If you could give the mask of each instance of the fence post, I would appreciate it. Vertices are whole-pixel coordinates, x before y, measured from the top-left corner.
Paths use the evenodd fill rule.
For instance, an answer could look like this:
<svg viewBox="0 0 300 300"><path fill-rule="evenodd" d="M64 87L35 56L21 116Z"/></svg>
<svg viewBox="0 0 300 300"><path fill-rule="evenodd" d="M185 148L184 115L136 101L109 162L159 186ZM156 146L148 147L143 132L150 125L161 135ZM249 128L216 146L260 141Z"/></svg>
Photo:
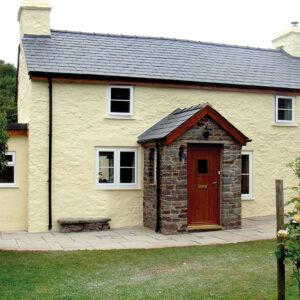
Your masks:
<svg viewBox="0 0 300 300"><path fill-rule="evenodd" d="M282 242L278 236L277 235L278 251L280 254L277 259L277 296L278 294L277 299L280 300L284 300L285 298L285 275L284 252L284 246L280 243ZM283 184L283 180L276 180L275 184L276 186L276 214L277 228L277 232L282 229L283 229L284 221L284 207Z"/></svg>

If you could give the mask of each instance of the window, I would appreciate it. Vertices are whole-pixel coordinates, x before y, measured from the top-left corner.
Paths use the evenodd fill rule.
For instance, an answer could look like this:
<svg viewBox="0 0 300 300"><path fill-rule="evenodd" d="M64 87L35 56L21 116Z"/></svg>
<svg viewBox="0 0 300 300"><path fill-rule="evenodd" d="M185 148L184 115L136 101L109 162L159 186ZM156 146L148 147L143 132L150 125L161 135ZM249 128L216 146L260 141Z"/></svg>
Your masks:
<svg viewBox="0 0 300 300"><path fill-rule="evenodd" d="M242 199L252 199L252 152L250 151L243 151L242 154L242 159L241 178L241 189Z"/></svg>
<svg viewBox="0 0 300 300"><path fill-rule="evenodd" d="M156 184L157 168L157 153L155 148L150 148L149 151L149 171L148 169L149 175L149 179L150 183L155 184Z"/></svg>
<svg viewBox="0 0 300 300"><path fill-rule="evenodd" d="M293 97L281 96L277 96L276 99L276 122L279 123L291 123L295 122L295 98Z"/></svg>
<svg viewBox="0 0 300 300"><path fill-rule="evenodd" d="M100 148L96 150L97 158L97 175L96 184L104 188L137 188L137 149L109 148Z"/></svg>
<svg viewBox="0 0 300 300"><path fill-rule="evenodd" d="M133 88L129 86L110 86L109 89L109 94L108 113L109 115L124 116L131 116L133 113Z"/></svg>
<svg viewBox="0 0 300 300"><path fill-rule="evenodd" d="M0 174L0 187L14 186L15 186L16 182L15 175L16 156L14 152L7 152L6 157L8 161L6 169L1 173Z"/></svg>

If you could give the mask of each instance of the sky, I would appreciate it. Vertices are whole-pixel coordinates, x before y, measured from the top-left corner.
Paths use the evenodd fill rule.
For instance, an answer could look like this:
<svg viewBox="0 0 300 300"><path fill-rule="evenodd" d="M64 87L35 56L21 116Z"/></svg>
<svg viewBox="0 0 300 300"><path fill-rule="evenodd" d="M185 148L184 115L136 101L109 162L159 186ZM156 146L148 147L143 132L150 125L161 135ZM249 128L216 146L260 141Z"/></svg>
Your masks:
<svg viewBox="0 0 300 300"><path fill-rule="evenodd" d="M57 29L120 34L156 36L197 40L211 42L268 48L272 47L271 41L276 35L289 26L291 21L300 21L300 0L294 0L83 0L50 0L52 8L51 17L51 29ZM17 49L19 42L19 25L17 21L17 13L21 0L0 0L0 59L16 64L17 60Z"/></svg>

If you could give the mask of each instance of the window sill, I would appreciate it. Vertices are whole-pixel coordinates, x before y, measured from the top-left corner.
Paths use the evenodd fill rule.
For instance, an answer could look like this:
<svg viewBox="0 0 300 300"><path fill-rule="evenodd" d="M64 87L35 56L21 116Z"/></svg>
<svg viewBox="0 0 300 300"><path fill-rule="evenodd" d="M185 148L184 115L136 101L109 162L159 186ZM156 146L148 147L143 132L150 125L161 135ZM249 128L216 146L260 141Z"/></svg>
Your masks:
<svg viewBox="0 0 300 300"><path fill-rule="evenodd" d="M105 116L105 119L115 119L130 120L135 120L135 118L131 115L109 115Z"/></svg>
<svg viewBox="0 0 300 300"><path fill-rule="evenodd" d="M139 186L95 186L94 190L119 190L117 191L122 190L141 190L141 187Z"/></svg>
<svg viewBox="0 0 300 300"><path fill-rule="evenodd" d="M13 185L0 185L0 189L19 189L19 186Z"/></svg>
<svg viewBox="0 0 300 300"><path fill-rule="evenodd" d="M241 200L244 201L253 201L256 199L253 197L247 197L243 198L242 196Z"/></svg>
<svg viewBox="0 0 300 300"><path fill-rule="evenodd" d="M298 124L294 123L287 123L281 122L283 123L273 123L272 126L277 127L298 127Z"/></svg>

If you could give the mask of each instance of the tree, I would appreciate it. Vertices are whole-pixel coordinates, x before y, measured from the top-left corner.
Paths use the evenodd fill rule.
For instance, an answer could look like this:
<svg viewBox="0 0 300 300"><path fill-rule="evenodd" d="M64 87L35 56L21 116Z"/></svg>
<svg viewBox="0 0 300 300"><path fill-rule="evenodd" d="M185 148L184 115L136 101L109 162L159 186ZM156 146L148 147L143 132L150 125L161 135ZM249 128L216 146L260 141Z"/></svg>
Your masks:
<svg viewBox="0 0 300 300"><path fill-rule="evenodd" d="M8 134L7 131L7 118L5 113L0 113L0 174L4 171L7 165L6 153L7 149Z"/></svg>
<svg viewBox="0 0 300 300"><path fill-rule="evenodd" d="M16 95L16 68L11 64L6 63L0 59L0 113L6 114L8 123L12 123L17 122L17 107L15 99Z"/></svg>

